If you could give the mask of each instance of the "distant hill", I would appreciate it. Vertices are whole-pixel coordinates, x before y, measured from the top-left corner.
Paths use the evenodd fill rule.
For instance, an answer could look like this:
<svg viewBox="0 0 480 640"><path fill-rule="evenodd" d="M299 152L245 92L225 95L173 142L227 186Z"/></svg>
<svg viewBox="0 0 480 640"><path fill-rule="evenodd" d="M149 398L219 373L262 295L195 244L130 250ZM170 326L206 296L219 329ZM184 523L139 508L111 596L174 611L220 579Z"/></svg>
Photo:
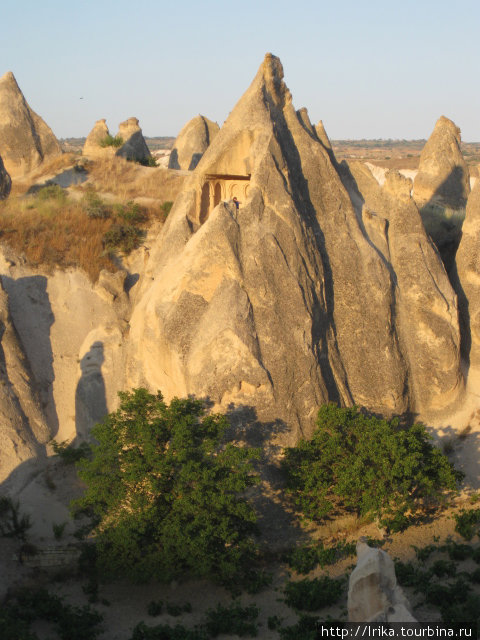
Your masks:
<svg viewBox="0 0 480 640"><path fill-rule="evenodd" d="M144 136L147 145L152 152L161 149L171 149L175 141L175 137L169 136L158 136L150 137ZM69 137L67 138L60 138L59 141L64 151L69 152L81 152L85 143L86 137Z"/></svg>

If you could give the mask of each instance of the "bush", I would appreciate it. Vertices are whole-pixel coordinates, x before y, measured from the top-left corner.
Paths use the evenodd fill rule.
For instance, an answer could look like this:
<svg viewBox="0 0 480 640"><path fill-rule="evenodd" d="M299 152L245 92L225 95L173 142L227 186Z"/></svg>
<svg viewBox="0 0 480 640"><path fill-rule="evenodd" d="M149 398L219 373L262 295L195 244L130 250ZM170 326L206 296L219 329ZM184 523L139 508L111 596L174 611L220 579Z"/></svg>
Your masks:
<svg viewBox="0 0 480 640"><path fill-rule="evenodd" d="M142 230L130 225L124 225L115 223L103 236L103 243L104 249L108 252L115 251L119 248L126 256L133 250L139 247L145 236L145 232Z"/></svg>
<svg viewBox="0 0 480 640"><path fill-rule="evenodd" d="M127 576L140 582L152 578L168 581L188 575L213 578L224 584L248 583L257 551L252 535L256 532L256 515L241 494L259 480L252 472L251 460L259 456L259 451L222 443L228 420L222 415L206 415L201 400L174 398L168 406L160 393L153 395L141 388L128 392L120 392L120 407L92 429L92 435L98 443L91 445L92 459L79 462L79 475L87 486L86 495L72 505L75 512L90 515L97 542L97 561L100 573L107 576Z"/></svg>
<svg viewBox="0 0 480 640"><path fill-rule="evenodd" d="M330 547L324 547L321 542L316 545L306 545L298 547L289 553L286 559L290 567L300 574L306 574L313 570L318 564L322 567L333 564L341 558L354 555L356 554L356 543L351 543L339 542L335 545Z"/></svg>
<svg viewBox="0 0 480 640"><path fill-rule="evenodd" d="M332 403L319 409L316 429L310 441L301 440L296 447L285 449L284 468L287 474L287 486L296 503L306 516L314 520L319 520L336 511L353 511L362 516L367 514L381 518L381 522L395 530L403 527L409 522L408 513L415 514L425 501L437 501L444 497L445 491L454 491L463 474L456 471L446 457L432 445L424 426L419 424L403 429L396 418L390 421L361 413L357 408L339 408Z"/></svg>
<svg viewBox="0 0 480 640"><path fill-rule="evenodd" d="M164 218L166 218L170 212L173 206L173 202L171 201L166 201L162 203L161 207L160 207L163 214Z"/></svg>
<svg viewBox="0 0 480 640"><path fill-rule="evenodd" d="M60 203L64 203L67 199L67 194L63 188L56 184L50 184L41 188L40 188L36 194L36 198L39 202L50 200L55 200Z"/></svg>
<svg viewBox="0 0 480 640"><path fill-rule="evenodd" d="M65 464L73 464L86 457L90 453L90 448L87 443L82 443L77 447L67 441L59 442L53 439L52 445L55 455L59 456Z"/></svg>
<svg viewBox="0 0 480 640"><path fill-rule="evenodd" d="M110 147L118 148L122 146L124 142L123 138L120 136L113 136L109 134L107 134L103 139L99 141L99 145L103 148Z"/></svg>
<svg viewBox="0 0 480 640"><path fill-rule="evenodd" d="M460 514L455 514L454 517L456 522L455 531L459 533L465 540L471 540L473 536L479 533L480 529L480 509L473 509L469 510L461 510Z"/></svg>
<svg viewBox="0 0 480 640"><path fill-rule="evenodd" d="M0 536L7 537L17 537L25 541L26 533L32 525L30 517L28 514L20 515L20 509L19 500L15 501L11 498L6 496L0 496Z"/></svg>
<svg viewBox="0 0 480 640"><path fill-rule="evenodd" d="M285 588L285 601L287 605L295 609L309 611L315 611L321 608L335 604L344 593L344 580L333 579L328 576L323 576L320 578L316 578L312 580L305 579L297 582L288 582Z"/></svg>
<svg viewBox="0 0 480 640"><path fill-rule="evenodd" d="M83 203L87 216L92 219L107 219L111 217L111 209L104 202L98 194L92 189L87 189L83 199Z"/></svg>
<svg viewBox="0 0 480 640"><path fill-rule="evenodd" d="M228 606L218 604L216 608L207 610L205 628L210 637L214 638L221 634L234 634L238 636L250 635L256 637L258 632L258 627L256 621L260 610L253 604L243 607L238 603L234 602Z"/></svg>
<svg viewBox="0 0 480 640"><path fill-rule="evenodd" d="M115 211L118 218L122 219L125 223L133 225L143 223L148 220L148 216L145 210L138 204L133 201L129 201L126 205L115 205Z"/></svg>

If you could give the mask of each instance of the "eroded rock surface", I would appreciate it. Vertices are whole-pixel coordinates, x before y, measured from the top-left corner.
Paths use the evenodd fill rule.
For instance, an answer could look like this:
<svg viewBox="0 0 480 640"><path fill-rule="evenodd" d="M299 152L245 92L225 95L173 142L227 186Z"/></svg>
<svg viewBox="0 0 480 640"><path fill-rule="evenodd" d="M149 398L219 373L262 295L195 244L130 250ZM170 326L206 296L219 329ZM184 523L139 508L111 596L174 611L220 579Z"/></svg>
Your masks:
<svg viewBox="0 0 480 640"><path fill-rule="evenodd" d="M422 207L428 204L434 204L455 209L461 209L465 207L470 189L469 172L461 151L461 131L451 120L442 115L438 121L420 156L419 169L414 181L414 198L418 205Z"/></svg>
<svg viewBox="0 0 480 640"><path fill-rule="evenodd" d="M110 134L105 119L100 119L95 124L93 128L90 132L87 137L82 151L83 155L88 156L93 158L98 157L107 157L115 155L117 149L111 146L104 146L102 145Z"/></svg>
<svg viewBox="0 0 480 640"><path fill-rule="evenodd" d="M30 108L17 83L13 73L8 72L0 78L0 152L6 169L12 178L20 177L28 173L37 167L46 159L62 153L61 148L52 131L42 119Z"/></svg>
<svg viewBox="0 0 480 640"><path fill-rule="evenodd" d="M5 168L1 156L0 159L0 200L7 198L10 192L11 188L11 179L8 173Z"/></svg>
<svg viewBox="0 0 480 640"><path fill-rule="evenodd" d="M105 119L101 119L96 122L92 130L87 137L83 150L83 155L93 158L103 158L107 157L120 156L132 161L141 162L147 162L151 155L144 138L137 118L132 117L119 124L119 130L116 136L110 137L121 138L122 142L120 146L114 146L107 143L110 133Z"/></svg>
<svg viewBox="0 0 480 640"><path fill-rule="evenodd" d="M398 413L420 406L440 408L454 400L460 388L458 333L455 298L442 267L423 231L416 211L412 230L409 218L402 222L406 204L392 218L392 237L386 235L386 221L381 215L368 229L345 186L325 142L321 143L304 110L296 113L284 82L281 62L268 54L252 83L201 160L177 201L159 240L152 249L143 293L131 320L130 367L131 383L145 382L169 395L190 393L209 398L221 405L254 405L264 419L280 418L287 422L290 441L313 428L312 419L320 403L331 400L362 405L379 412ZM441 363L440 372L422 386L431 362ZM238 212L228 199L235 195L241 203ZM395 244L394 258L387 254L389 242ZM415 321L407 319L413 304ZM404 282L400 296L398 277Z"/></svg>
<svg viewBox="0 0 480 640"><path fill-rule="evenodd" d="M202 156L217 134L219 130L219 125L200 115L190 120L182 129L176 139L169 160L169 168L173 169L192 170L197 166Z"/></svg>
<svg viewBox="0 0 480 640"><path fill-rule="evenodd" d="M365 539L361 538L357 544L357 564L350 577L348 596L348 622L414 622L417 620L412 616L408 601L396 580L394 563L387 553L381 549L369 547Z"/></svg>
<svg viewBox="0 0 480 640"><path fill-rule="evenodd" d="M470 194L467 205L465 220L463 224L461 241L456 256L456 273L454 277L457 284L464 340L463 345L464 355L473 367L480 368L480 222L480 184L478 181Z"/></svg>

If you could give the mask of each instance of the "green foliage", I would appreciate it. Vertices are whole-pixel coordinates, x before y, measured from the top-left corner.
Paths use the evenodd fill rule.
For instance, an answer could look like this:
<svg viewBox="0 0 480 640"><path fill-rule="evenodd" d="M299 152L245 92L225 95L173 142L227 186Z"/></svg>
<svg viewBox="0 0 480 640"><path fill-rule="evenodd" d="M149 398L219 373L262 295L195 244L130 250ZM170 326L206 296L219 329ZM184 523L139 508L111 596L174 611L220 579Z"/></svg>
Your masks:
<svg viewBox="0 0 480 640"><path fill-rule="evenodd" d="M100 624L103 616L89 607L78 607L66 604L57 596L49 593L44 589L21 589L0 608L0 628L2 632L2 640L38 640L36 634L29 629L34 622L41 620L53 623L56 631L61 640L94 640L101 632Z"/></svg>
<svg viewBox="0 0 480 640"><path fill-rule="evenodd" d="M154 617L158 616L162 614L163 606L163 601L159 600L160 601L152 601L148 604L147 611L148 615Z"/></svg>
<svg viewBox="0 0 480 640"><path fill-rule="evenodd" d="M319 618L306 615L302 615L297 623L297 624L279 630L281 640L317 640L318 636L318 626Z"/></svg>
<svg viewBox="0 0 480 640"><path fill-rule="evenodd" d="M119 249L126 255L130 254L131 251L139 247L145 237L145 232L137 227L128 224L126 225L115 223L104 235L102 240L104 248L107 252L114 252Z"/></svg>
<svg viewBox="0 0 480 640"><path fill-rule="evenodd" d="M148 156L150 157L140 160L136 161L140 164L144 166L153 167L157 167L157 162L155 157L153 156Z"/></svg>
<svg viewBox="0 0 480 640"><path fill-rule="evenodd" d="M63 188L56 184L50 184L41 188L37 191L36 196L36 200L42 202L50 200L54 200L61 204L65 203L67 199L67 194Z"/></svg>
<svg viewBox="0 0 480 640"><path fill-rule="evenodd" d="M170 212L173 206L173 202L171 201L166 201L162 203L161 208L160 206L164 219L166 219L166 218Z"/></svg>
<svg viewBox="0 0 480 640"><path fill-rule="evenodd" d="M76 463L82 459L87 457L90 451L90 447L85 443L75 446L67 441L59 442L53 439L52 445L55 455L58 455L64 463L68 465Z"/></svg>
<svg viewBox="0 0 480 640"><path fill-rule="evenodd" d="M107 134L104 138L99 141L99 145L103 148L110 147L118 148L122 146L124 142L123 138L120 136L114 136Z"/></svg>
<svg viewBox="0 0 480 640"><path fill-rule="evenodd" d="M166 602L166 613L174 617L178 617L183 613L192 613L192 606L189 602L182 604L172 603Z"/></svg>
<svg viewBox="0 0 480 640"><path fill-rule="evenodd" d="M56 540L60 540L62 537L64 533L67 523L66 521L62 523L53 523L52 526L53 533Z"/></svg>
<svg viewBox="0 0 480 640"><path fill-rule="evenodd" d="M30 516L28 514L20 515L20 508L19 501L6 496L0 496L0 536L7 537L17 537L25 541L26 533L32 525Z"/></svg>
<svg viewBox="0 0 480 640"><path fill-rule="evenodd" d="M473 548L469 545L456 543L450 540L445 547L447 551L450 558L455 561L461 561L466 559L472 556L473 552Z"/></svg>
<svg viewBox="0 0 480 640"><path fill-rule="evenodd" d="M301 440L296 447L286 449L284 461L288 488L298 506L306 516L314 520L319 520L338 511L353 511L360 515L371 515L381 518L381 522L394 530L404 528L409 522L408 515L416 513L425 501L438 501L445 497L445 491L455 491L462 474L454 470L447 458L433 444L423 425L415 424L408 428L402 428L396 418L390 421L363 414L356 408L339 408L332 403L319 409L316 429L310 441Z"/></svg>
<svg viewBox="0 0 480 640"><path fill-rule="evenodd" d="M177 625L174 627L164 624L158 625L154 627L149 627L142 622L134 628L132 636L130 640L209 640L202 628L188 629L181 625Z"/></svg>
<svg viewBox="0 0 480 640"><path fill-rule="evenodd" d="M132 201L128 201L125 205L117 204L114 208L117 217L127 224L134 225L143 223L148 220L148 216L146 211L139 204Z"/></svg>
<svg viewBox="0 0 480 640"><path fill-rule="evenodd" d="M318 565L322 567L333 564L343 557L352 556L356 554L356 547L355 543L346 543L342 541L330 547L324 547L322 541L316 545L305 545L297 547L290 552L286 559L290 568L301 574L306 574L315 569Z"/></svg>
<svg viewBox="0 0 480 640"><path fill-rule="evenodd" d="M228 606L224 606L219 603L215 609L209 609L206 614L205 628L208 634L214 638L221 634L235 634L238 636L250 635L256 637L258 632L258 626L256 622L259 612L259 610L254 603L243 608L240 603L234 602Z"/></svg>
<svg viewBox="0 0 480 640"><path fill-rule="evenodd" d="M276 615L272 616L269 616L267 621L267 625L269 630L276 630L281 628L283 619Z"/></svg>
<svg viewBox="0 0 480 640"><path fill-rule="evenodd" d="M83 200L83 206L88 217L92 219L106 219L111 217L111 209L94 190L95 189L91 188L86 190Z"/></svg>
<svg viewBox="0 0 480 640"><path fill-rule="evenodd" d="M479 533L480 529L480 509L476 509L466 510L462 509L460 513L454 515L456 523L455 530L457 532L466 540L471 540L473 536Z"/></svg>
<svg viewBox="0 0 480 640"><path fill-rule="evenodd" d="M285 601L288 606L298 610L315 611L321 608L334 604L340 599L344 592L345 585L343 579L333 579L328 576L324 576L311 580L305 579L295 582L287 582L285 589Z"/></svg>
<svg viewBox="0 0 480 640"><path fill-rule="evenodd" d="M73 511L90 515L97 543L97 567L104 576L125 576L138 581L154 578L167 581L188 575L214 578L225 585L249 583L256 552L253 535L256 531L256 517L252 508L242 496L244 491L259 481L252 471L251 460L259 456L259 451L222 443L228 423L222 415L206 415L203 403L199 400L174 398L168 406L160 393L153 395L141 388L128 392L120 392L120 407L92 429L92 435L99 444L92 445L92 459L79 461L79 475L88 487L84 496L73 504Z"/></svg>

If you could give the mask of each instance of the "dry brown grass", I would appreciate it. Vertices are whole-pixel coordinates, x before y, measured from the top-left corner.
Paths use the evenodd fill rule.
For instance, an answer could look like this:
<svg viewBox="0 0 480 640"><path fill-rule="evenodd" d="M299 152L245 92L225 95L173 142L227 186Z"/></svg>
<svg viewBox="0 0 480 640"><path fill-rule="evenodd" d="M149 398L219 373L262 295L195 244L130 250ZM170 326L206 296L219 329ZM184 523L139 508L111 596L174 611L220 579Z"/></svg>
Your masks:
<svg viewBox="0 0 480 640"><path fill-rule="evenodd" d="M108 255L105 255L102 242L104 234L112 225L112 219L89 219L81 203L66 201L47 200L43 202L31 198L11 198L0 204L0 240L6 243L18 254L24 254L27 262L33 266L41 266L48 270L56 268L81 267L93 281L97 280L101 268L113 271L117 268Z"/></svg>
<svg viewBox="0 0 480 640"><path fill-rule="evenodd" d="M130 162L120 157L114 157L90 160L85 164L89 177L89 182L96 190L114 194L125 200L131 199L140 196L156 199L162 201L174 201L184 183L186 176L178 172L162 168L145 167L136 163Z"/></svg>

